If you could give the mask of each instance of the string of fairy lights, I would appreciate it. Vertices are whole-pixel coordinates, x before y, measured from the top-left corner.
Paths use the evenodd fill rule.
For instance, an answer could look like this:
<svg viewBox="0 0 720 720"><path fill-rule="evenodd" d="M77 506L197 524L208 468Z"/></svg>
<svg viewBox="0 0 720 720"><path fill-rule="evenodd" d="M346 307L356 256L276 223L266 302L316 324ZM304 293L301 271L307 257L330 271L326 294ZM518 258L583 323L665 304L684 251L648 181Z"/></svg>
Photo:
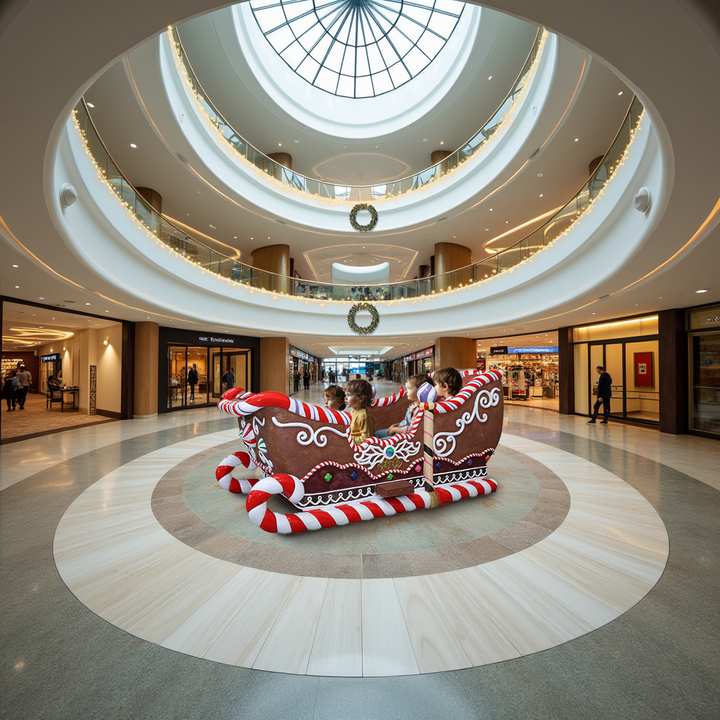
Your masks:
<svg viewBox="0 0 720 720"><path fill-rule="evenodd" d="M505 113L494 125L494 131L485 137L482 132L487 130L486 124L466 146L482 135L481 139L469 155L460 155L461 149L454 152L458 157L457 164L452 168L452 155L442 161L445 170L439 175L433 174L428 180L416 187L421 180L422 172L408 179L408 190L382 195L374 195L373 186L348 186L350 197L329 198L313 193L286 182L274 175L275 169L282 178L288 169L277 163L255 148L237 133L214 107L185 58L184 50L176 29L169 27L167 34L174 56L176 68L183 79L207 128L221 141L220 145L241 164L256 171L256 178L263 178L268 184L281 191L300 196L306 200L315 201L322 205L353 206L357 201L372 200L375 204L398 198L408 194L424 191L436 183L446 181L470 159L476 159L487 152L492 138L499 138L506 127L513 121L516 109L522 101L537 71L548 34L545 30L541 31L534 58L527 72L522 75L509 95L516 95ZM238 150L220 129L222 124L248 148L262 157L263 161L269 167L264 172ZM213 107L215 118L208 112L206 106ZM305 181L310 180L296 173L291 174ZM363 198L363 191L370 193L371 197ZM327 185L319 181L309 179L319 185ZM386 185L402 183L402 179ZM497 120L493 114L492 121Z"/></svg>
<svg viewBox="0 0 720 720"><path fill-rule="evenodd" d="M99 145L90 143L80 121L78 107L72 112L76 129L81 139L86 153L92 161L100 181L124 207L137 228L158 246L175 257L183 260L194 268L234 287L245 288L251 296L255 293L272 296L275 301L281 297L290 298L294 301L324 307L326 303L353 306L355 301L351 299L317 298L270 289L250 286L241 279L236 280L204 267L167 244L146 225L137 214L134 207L118 192L117 186L110 183L106 173L90 148ZM636 136L640 132L646 111L642 109L634 126L631 124L626 145L618 160L607 167L608 175L601 189L580 209L572 223L548 243L528 250L528 255L510 266L499 270L495 269L481 279L473 280L440 290L433 289L429 293L412 297L404 297L372 301L390 307L394 304L418 304L437 297L480 286L505 273L511 273L533 261L536 254L557 244L571 232L577 229L588 217L597 203L603 198L610 182L627 160ZM228 262L243 265L235 260L207 248ZM294 282L294 278L280 276L288 288ZM517 243L496 256L519 249ZM475 266L471 265L453 272L466 272ZM325 287L327 284L303 281L307 284ZM153 216L157 214L161 223L165 219L152 209ZM565 207L582 194L582 190ZM544 227L557 218L557 213ZM113 160L108 156L108 160L114 164ZM541 232L542 227L534 232Z"/></svg>

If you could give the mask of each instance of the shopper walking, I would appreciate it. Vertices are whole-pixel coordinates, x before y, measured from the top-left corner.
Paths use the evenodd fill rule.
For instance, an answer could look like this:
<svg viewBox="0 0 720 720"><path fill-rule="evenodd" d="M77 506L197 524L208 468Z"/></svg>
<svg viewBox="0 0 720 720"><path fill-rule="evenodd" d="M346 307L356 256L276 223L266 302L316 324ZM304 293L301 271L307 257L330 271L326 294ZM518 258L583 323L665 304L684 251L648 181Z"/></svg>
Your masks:
<svg viewBox="0 0 720 720"><path fill-rule="evenodd" d="M20 371L17 376L20 386L17 396L17 402L20 410L24 410L26 398L29 391L32 380L32 375L23 364L20 369Z"/></svg>
<svg viewBox="0 0 720 720"><path fill-rule="evenodd" d="M234 368L230 368L223 376L221 380L225 385L225 391L232 389L235 385L235 381Z"/></svg>
<svg viewBox="0 0 720 720"><path fill-rule="evenodd" d="M18 382L12 370L9 370L6 374L3 383L2 394L6 401L7 405L7 411L14 411L16 407L18 387Z"/></svg>
<svg viewBox="0 0 720 720"><path fill-rule="evenodd" d="M197 385L199 378L197 368L197 364L193 364L191 368L188 373L187 381L190 386L190 401L194 400L195 390L195 386Z"/></svg>
<svg viewBox="0 0 720 720"><path fill-rule="evenodd" d="M592 418L587 424L595 424L596 422L600 406L603 405L603 410L604 418L600 424L608 424L608 420L610 413L610 401L612 394L612 379L603 366L597 366L596 370L599 376L597 387L592 391L597 395L597 399L594 405Z"/></svg>

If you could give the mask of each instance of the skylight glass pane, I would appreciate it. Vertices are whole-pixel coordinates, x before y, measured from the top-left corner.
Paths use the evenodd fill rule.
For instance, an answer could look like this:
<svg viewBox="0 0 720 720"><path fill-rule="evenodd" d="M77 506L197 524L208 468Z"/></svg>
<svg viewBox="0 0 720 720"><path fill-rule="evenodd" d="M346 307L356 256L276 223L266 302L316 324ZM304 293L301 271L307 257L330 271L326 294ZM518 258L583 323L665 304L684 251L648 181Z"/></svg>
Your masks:
<svg viewBox="0 0 720 720"><path fill-rule="evenodd" d="M425 68L442 49L456 26L464 7L463 3L451 0L253 0L250 5L256 21L267 40L275 50L301 77L322 90L347 97L371 97L385 93L409 81ZM314 60L304 58L305 52L310 52Z"/></svg>

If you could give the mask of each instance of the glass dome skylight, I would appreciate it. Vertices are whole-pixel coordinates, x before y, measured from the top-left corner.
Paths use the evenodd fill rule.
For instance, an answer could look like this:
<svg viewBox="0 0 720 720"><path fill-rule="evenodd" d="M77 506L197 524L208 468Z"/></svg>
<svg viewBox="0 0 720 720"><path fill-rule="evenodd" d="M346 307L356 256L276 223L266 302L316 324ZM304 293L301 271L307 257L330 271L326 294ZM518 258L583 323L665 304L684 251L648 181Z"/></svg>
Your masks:
<svg viewBox="0 0 720 720"><path fill-rule="evenodd" d="M463 10L463 3L451 0L292 0L253 0L250 5L260 29L273 48L294 71L312 85L334 95L352 98L369 98L392 91L418 75L440 52L455 28Z"/></svg>

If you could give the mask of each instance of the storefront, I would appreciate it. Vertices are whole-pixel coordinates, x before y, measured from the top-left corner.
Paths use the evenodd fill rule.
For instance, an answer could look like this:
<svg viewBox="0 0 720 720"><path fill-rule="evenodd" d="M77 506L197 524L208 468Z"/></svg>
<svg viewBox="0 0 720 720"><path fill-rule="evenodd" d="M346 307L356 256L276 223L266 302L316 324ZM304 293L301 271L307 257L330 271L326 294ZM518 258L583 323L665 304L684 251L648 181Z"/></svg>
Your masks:
<svg viewBox="0 0 720 720"><path fill-rule="evenodd" d="M626 419L649 424L658 424L660 419L660 379L662 370L659 359L658 315L653 315L581 327L572 328L572 342L574 377L574 411L579 414L587 415L591 413L594 402L593 390L598 380L596 366L603 366L612 378L611 417Z"/></svg>
<svg viewBox="0 0 720 720"><path fill-rule="evenodd" d="M688 312L689 348L689 428L693 432L714 437L720 437L720 305Z"/></svg>
<svg viewBox="0 0 720 720"><path fill-rule="evenodd" d="M490 346L486 352L482 352L479 364L489 369L499 369L503 371L503 381L504 395L507 400L532 400L543 401L536 404L553 409L558 409L559 373L559 348L553 345L541 346L525 345L521 346Z"/></svg>
<svg viewBox="0 0 720 720"><path fill-rule="evenodd" d="M228 371L232 371L234 378L234 386L258 391L259 371L259 339L245 336L219 335L164 328L160 328L159 408L161 412L213 404L218 401L225 389Z"/></svg>
<svg viewBox="0 0 720 720"><path fill-rule="evenodd" d="M289 348L290 355L288 360L289 382L290 394L303 390L306 384L316 382L317 372L315 358L307 353L291 345Z"/></svg>

